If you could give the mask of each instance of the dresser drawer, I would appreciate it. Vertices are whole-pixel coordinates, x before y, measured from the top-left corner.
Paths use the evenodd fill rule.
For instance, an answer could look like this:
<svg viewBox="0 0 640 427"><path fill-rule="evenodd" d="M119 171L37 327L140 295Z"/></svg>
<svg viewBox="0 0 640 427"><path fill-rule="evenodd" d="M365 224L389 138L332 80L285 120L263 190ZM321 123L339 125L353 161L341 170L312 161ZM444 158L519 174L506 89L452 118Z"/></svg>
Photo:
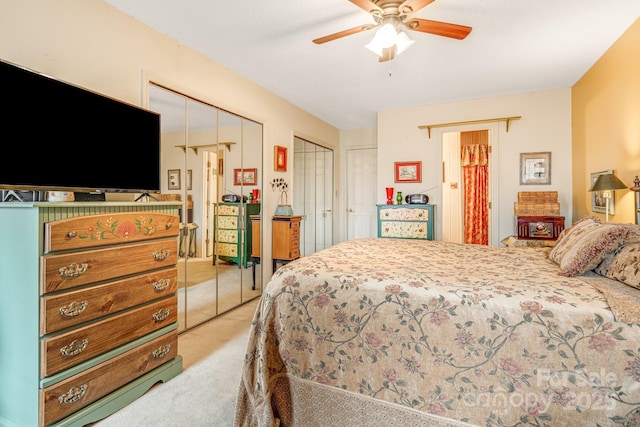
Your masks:
<svg viewBox="0 0 640 427"><path fill-rule="evenodd" d="M238 244L218 243L218 250L217 254L220 256L226 256L237 257L238 255Z"/></svg>
<svg viewBox="0 0 640 427"><path fill-rule="evenodd" d="M428 222L412 221L380 221L380 237L391 237L404 238L427 239L428 235Z"/></svg>
<svg viewBox="0 0 640 427"><path fill-rule="evenodd" d="M41 303L41 336L72 326L92 320L127 309L146 302L172 295L177 291L177 268L171 268L134 277L91 287L43 297Z"/></svg>
<svg viewBox="0 0 640 427"><path fill-rule="evenodd" d="M83 216L71 218L45 223L44 236L44 253L108 245L119 244L165 237L177 237L179 230L179 221L176 215L152 212L131 212L127 213L117 213Z"/></svg>
<svg viewBox="0 0 640 427"><path fill-rule="evenodd" d="M63 381L40 391L40 407L45 408L41 415L40 425L46 425L63 418L93 402L177 356L178 339L176 331L167 334Z"/></svg>
<svg viewBox="0 0 640 427"><path fill-rule="evenodd" d="M101 281L113 279L141 272L172 266L177 263L177 239L164 239L155 241L110 248L90 250L80 252L41 256L41 294L62 290Z"/></svg>
<svg viewBox="0 0 640 427"><path fill-rule="evenodd" d="M217 215L222 216L238 216L240 211L239 205L225 204L219 204L217 207Z"/></svg>
<svg viewBox="0 0 640 427"><path fill-rule="evenodd" d="M218 229L217 232L217 241L221 242L232 243L238 243L239 239L238 238L239 232L236 228L236 230Z"/></svg>
<svg viewBox="0 0 640 427"><path fill-rule="evenodd" d="M421 220L425 221L429 219L429 211L425 208L408 207L406 208L381 208L379 212L379 220Z"/></svg>
<svg viewBox="0 0 640 427"><path fill-rule="evenodd" d="M43 338L41 344L41 377L47 377L133 340L175 322L177 318L177 296L174 296L128 311L52 337Z"/></svg>

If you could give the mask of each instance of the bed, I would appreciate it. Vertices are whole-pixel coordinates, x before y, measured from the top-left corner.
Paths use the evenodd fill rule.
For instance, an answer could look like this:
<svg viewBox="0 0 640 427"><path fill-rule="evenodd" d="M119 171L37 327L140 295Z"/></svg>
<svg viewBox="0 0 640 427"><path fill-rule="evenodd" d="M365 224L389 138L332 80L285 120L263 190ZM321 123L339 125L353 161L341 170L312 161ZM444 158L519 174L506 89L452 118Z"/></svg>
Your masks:
<svg viewBox="0 0 640 427"><path fill-rule="evenodd" d="M373 238L350 240L285 265L276 271L265 289L253 319L236 407L235 426L489 426L640 425L640 323L639 277L640 228L636 225L602 224L595 218L585 218L563 231L554 248L520 248L465 245L435 241Z"/></svg>

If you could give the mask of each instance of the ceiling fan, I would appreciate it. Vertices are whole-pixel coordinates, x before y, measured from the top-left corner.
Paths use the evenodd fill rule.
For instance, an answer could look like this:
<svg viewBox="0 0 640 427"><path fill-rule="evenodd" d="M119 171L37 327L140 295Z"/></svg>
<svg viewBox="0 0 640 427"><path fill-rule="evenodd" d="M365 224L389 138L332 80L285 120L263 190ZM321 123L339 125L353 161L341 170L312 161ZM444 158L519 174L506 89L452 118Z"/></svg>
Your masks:
<svg viewBox="0 0 640 427"><path fill-rule="evenodd" d="M461 40L465 38L472 31L471 27L443 22L409 17L409 16L436 0L348 0L352 3L371 14L376 24L366 24L312 40L317 44L321 44L375 28L379 28L373 40L366 47L378 54L380 62L392 60L396 55L401 53L413 43L404 32L400 31L401 25L407 29Z"/></svg>

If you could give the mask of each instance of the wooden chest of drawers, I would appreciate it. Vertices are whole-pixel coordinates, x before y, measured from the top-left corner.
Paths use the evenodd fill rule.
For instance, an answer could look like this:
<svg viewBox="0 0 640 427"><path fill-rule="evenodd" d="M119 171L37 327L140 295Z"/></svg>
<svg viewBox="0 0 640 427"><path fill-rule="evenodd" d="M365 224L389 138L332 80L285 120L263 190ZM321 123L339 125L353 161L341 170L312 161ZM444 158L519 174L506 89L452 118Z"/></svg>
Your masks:
<svg viewBox="0 0 640 427"><path fill-rule="evenodd" d="M272 248L273 270L275 272L277 262L288 262L296 259L300 257L300 226L301 216L274 216L272 222Z"/></svg>
<svg viewBox="0 0 640 427"><path fill-rule="evenodd" d="M98 420L119 409L141 395L156 382L168 380L182 371L182 361L177 350L177 260L179 223L176 203L42 203L0 203L0 271L3 295L0 302L0 375L4 381L0 393L0 425L37 426L81 426Z"/></svg>

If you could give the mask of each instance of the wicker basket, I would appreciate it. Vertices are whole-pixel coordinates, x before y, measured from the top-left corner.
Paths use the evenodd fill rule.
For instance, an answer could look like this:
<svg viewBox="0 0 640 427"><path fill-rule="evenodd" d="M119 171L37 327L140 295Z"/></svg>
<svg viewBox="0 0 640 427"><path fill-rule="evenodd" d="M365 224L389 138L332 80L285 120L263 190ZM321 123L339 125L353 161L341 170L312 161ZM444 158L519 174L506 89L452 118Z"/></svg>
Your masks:
<svg viewBox="0 0 640 427"><path fill-rule="evenodd" d="M518 192L518 201L514 203L514 212L516 216L560 216L560 205L558 202L558 191L548 191L544 192Z"/></svg>

